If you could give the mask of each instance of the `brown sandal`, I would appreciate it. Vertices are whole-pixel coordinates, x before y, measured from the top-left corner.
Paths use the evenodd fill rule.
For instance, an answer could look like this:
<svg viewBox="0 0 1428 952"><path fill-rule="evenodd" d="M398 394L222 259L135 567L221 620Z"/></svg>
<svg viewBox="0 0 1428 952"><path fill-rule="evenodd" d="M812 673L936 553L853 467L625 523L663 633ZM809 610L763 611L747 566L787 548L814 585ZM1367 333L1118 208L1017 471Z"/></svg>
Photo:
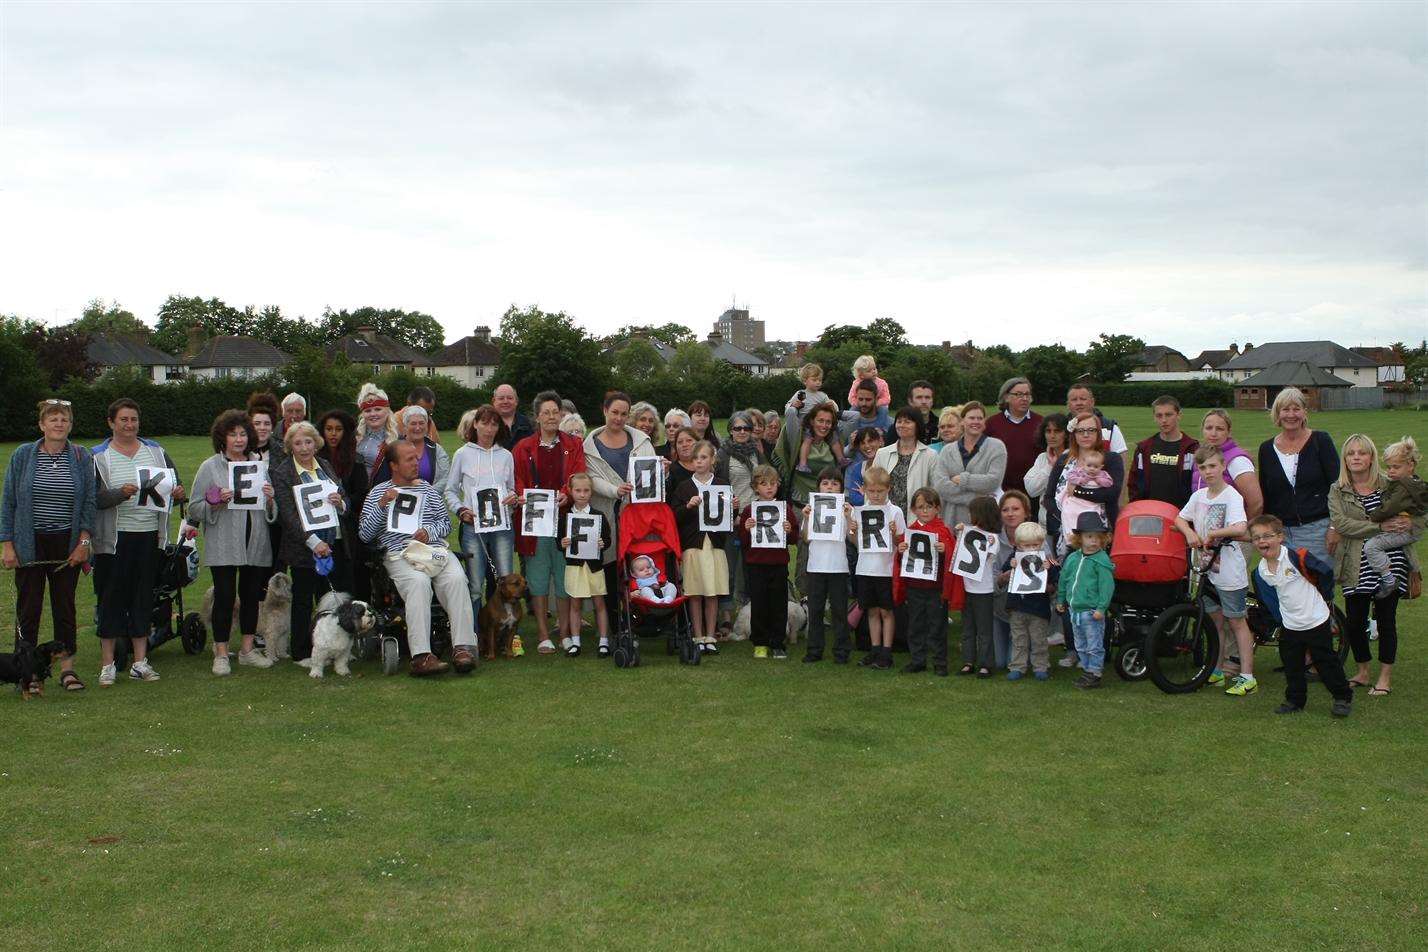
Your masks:
<svg viewBox="0 0 1428 952"><path fill-rule="evenodd" d="M85 689L85 685L81 679L76 675L74 671L62 671L59 678L60 684L66 691L80 691Z"/></svg>

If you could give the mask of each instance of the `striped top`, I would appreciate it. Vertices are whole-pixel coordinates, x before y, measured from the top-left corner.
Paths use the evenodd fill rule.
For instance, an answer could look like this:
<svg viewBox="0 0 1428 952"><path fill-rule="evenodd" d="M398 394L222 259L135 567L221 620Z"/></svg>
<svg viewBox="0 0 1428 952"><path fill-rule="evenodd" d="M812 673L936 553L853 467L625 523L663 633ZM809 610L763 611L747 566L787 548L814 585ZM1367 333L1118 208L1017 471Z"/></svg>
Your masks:
<svg viewBox="0 0 1428 952"><path fill-rule="evenodd" d="M364 541L377 543L389 553L398 553L412 540L411 536L389 531L386 527L388 509L380 505L380 500L387 490L395 485L389 480L373 486L366 498L360 518L359 533ZM422 496L420 527L426 529L432 546L445 546L450 530L450 515L440 492L424 480L419 479L413 484L400 488L419 491Z"/></svg>
<svg viewBox="0 0 1428 952"><path fill-rule="evenodd" d="M1397 582L1396 588L1402 596L1407 594L1410 566L1406 552L1403 548L1388 549L1388 554L1392 573ZM1357 585L1352 589L1345 590L1345 594L1371 594L1376 592L1381 577L1370 565L1366 557L1361 553ZM1382 506L1382 492L1377 490L1368 494L1355 494L1367 514L1371 514Z"/></svg>
<svg viewBox="0 0 1428 952"><path fill-rule="evenodd" d="M159 513L152 509L139 509L137 503L139 498L138 493L123 501L115 508L117 530L123 532L149 532L157 530L159 525ZM137 453L132 457L116 450L110 453L110 487L116 489L127 484L138 484L137 468L141 463L146 466L153 465L152 454L146 454L142 460L138 457L148 448L141 444ZM162 452L158 451L159 465L162 466Z"/></svg>
<svg viewBox="0 0 1428 952"><path fill-rule="evenodd" d="M49 454L41 447L37 450L33 492L34 527L36 532L69 532L72 528L75 497L72 451L66 446L59 454Z"/></svg>

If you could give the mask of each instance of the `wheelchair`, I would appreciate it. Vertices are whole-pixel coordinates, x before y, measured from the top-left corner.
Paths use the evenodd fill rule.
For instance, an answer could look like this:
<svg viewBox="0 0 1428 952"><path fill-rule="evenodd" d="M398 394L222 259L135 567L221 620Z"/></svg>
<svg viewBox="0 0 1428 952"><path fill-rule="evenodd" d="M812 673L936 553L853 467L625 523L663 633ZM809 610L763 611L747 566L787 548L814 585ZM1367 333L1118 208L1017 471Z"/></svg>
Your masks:
<svg viewBox="0 0 1428 952"><path fill-rule="evenodd" d="M398 673L403 656L409 657L404 603L386 568L386 551L378 545L365 548L365 561L370 573L372 596L369 604L378 622L371 631L355 639L353 648L358 660L380 659L383 673L389 675ZM431 605L431 650L437 657L449 659L452 646L449 615L434 594ZM470 552L450 550L450 554L463 564L473 558Z"/></svg>

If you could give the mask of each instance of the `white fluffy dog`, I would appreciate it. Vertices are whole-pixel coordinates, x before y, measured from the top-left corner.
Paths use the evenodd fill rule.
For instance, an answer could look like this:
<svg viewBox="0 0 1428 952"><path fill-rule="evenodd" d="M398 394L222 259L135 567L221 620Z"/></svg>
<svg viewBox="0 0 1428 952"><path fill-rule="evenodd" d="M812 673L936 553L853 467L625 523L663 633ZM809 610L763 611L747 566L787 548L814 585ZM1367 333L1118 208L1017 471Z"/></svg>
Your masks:
<svg viewBox="0 0 1428 952"><path fill-rule="evenodd" d="M797 643L799 632L805 629L807 621L807 609L799 602L790 600L787 607L788 611L786 641L789 646ZM751 605L745 604L738 613L734 623L730 640L739 641L749 640L751 630Z"/></svg>
<svg viewBox="0 0 1428 952"><path fill-rule="evenodd" d="M272 661L290 658L289 646L290 642L292 588L290 578L284 573L275 573L268 581L266 598L260 603L256 634L263 641L265 655ZM214 590L211 586L205 594L200 611L200 616L206 627L211 630Z"/></svg>
<svg viewBox="0 0 1428 952"><path fill-rule="evenodd" d="M354 636L372 629L376 623L376 616L365 602L353 600L347 593L329 592L318 602L318 612L313 631L312 657L296 662L307 669L311 678L322 679L324 666L330 661L336 674L346 676L350 674L348 663Z"/></svg>

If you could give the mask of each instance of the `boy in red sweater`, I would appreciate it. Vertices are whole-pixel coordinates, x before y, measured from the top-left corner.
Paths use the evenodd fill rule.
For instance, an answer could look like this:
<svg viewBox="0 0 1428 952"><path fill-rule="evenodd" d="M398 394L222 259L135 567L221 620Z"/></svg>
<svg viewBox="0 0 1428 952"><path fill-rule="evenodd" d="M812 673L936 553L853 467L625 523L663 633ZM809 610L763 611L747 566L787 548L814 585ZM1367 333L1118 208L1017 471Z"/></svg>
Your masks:
<svg viewBox="0 0 1428 952"><path fill-rule="evenodd" d="M787 659L786 648L789 558L787 544L781 548L754 548L752 544L753 517L751 504L740 513L738 525L744 560L745 583L750 605L750 636L756 658ZM754 469L751 482L757 501L773 501L777 499L779 480L777 470L766 464ZM789 507L783 525L786 543L796 539L800 530L798 514Z"/></svg>
<svg viewBox="0 0 1428 952"><path fill-rule="evenodd" d="M919 673L927 670L927 657L930 650L934 674L940 677L948 676L947 602L951 597L950 587L953 576L947 565L947 557L954 547L954 536L940 519L941 501L938 493L928 487L914 493L912 509L916 519L908 528L908 532L929 532L937 536L934 547L937 573L934 581L901 576L901 555L908 550L908 539L905 535L898 545L899 558L895 562L895 602L906 605L910 662L901 669L903 673Z"/></svg>

